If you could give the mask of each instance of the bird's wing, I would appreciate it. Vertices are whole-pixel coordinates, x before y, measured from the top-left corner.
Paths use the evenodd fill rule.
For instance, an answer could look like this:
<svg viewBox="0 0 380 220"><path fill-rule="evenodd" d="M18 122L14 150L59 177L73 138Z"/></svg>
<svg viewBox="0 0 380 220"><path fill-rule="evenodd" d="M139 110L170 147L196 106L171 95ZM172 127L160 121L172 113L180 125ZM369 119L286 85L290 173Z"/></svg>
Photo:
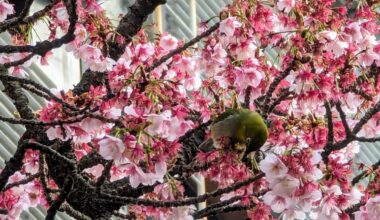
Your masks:
<svg viewBox="0 0 380 220"><path fill-rule="evenodd" d="M213 120L213 124L215 124L221 121L222 121L230 116L235 114L239 114L242 110L243 109L228 109Z"/></svg>
<svg viewBox="0 0 380 220"><path fill-rule="evenodd" d="M239 128L240 124L239 114L230 114L227 116L223 115L224 119L222 120L215 121L211 127L211 131L212 139L213 139L215 143L221 137L235 137L236 133Z"/></svg>

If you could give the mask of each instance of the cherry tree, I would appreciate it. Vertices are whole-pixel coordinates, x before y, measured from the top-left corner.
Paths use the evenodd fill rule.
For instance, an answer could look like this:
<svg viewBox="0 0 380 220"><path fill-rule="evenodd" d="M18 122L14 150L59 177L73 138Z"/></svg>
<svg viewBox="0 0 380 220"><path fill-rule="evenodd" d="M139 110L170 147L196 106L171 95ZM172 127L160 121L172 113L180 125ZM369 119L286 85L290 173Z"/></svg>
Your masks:
<svg viewBox="0 0 380 220"><path fill-rule="evenodd" d="M137 0L114 28L103 8L94 0L54 0L32 15L28 13L34 0L26 0L17 14L11 2L0 0L0 31L12 33L12 45L0 45L0 80L18 112L19 117L9 118L0 115L1 122L23 125L27 129L19 139L16 152L0 172L0 219L18 219L23 210L40 205L47 209L46 219L53 219L58 211L67 213L77 219L109 219L112 215L127 219L195 219L230 212L246 210L248 219L376 219L380 214L380 185L378 181L380 161L372 165L356 164L353 159L360 149L359 142L379 142L380 98L379 69L380 59L380 45L375 36L379 32L377 8L380 2L371 0L349 1L344 6L330 0L280 0L276 1L236 0L221 11L214 26L205 21L200 24L199 35L187 42L175 38L169 33L157 33L152 39L141 28L143 23L159 4L165 4L166 0ZM266 144L248 160L240 160L237 154L227 148L204 152L198 148L210 135L209 126L214 118L229 108L247 108L259 112L268 123L270 133ZM80 82L70 90L60 91L44 87L26 75L25 70L34 61L48 66L52 50L62 47L84 63L86 69ZM193 197L186 195L183 183L195 173L218 185L217 190ZM32 45L29 41L30 30L36 22L43 19L47 22L50 32L49 38ZM46 99L47 105L35 113L30 109L25 90ZM207 204L206 208L197 211L195 205L215 197L221 197L217 202ZM118 211L124 206L129 206L127 215Z"/></svg>

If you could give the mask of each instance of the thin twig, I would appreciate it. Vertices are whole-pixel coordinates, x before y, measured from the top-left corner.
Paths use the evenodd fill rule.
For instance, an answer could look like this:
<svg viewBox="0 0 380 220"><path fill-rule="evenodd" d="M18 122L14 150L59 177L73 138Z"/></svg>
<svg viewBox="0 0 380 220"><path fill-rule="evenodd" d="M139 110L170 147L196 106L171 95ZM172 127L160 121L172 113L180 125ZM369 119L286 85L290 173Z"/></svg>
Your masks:
<svg viewBox="0 0 380 220"><path fill-rule="evenodd" d="M336 103L336 108L338 112L342 122L343 126L345 130L346 136L348 136L352 135L346 119L346 116L342 108L341 107L341 103L339 102Z"/></svg>
<svg viewBox="0 0 380 220"><path fill-rule="evenodd" d="M166 55L162 56L159 60L155 61L152 65L146 68L145 67L145 72L150 72L168 60L176 54L178 54L184 51L188 48L192 46L207 36L208 36L218 29L220 22L217 22L207 30L202 33L186 43L182 46L171 51Z"/></svg>
<svg viewBox="0 0 380 220"><path fill-rule="evenodd" d="M17 26L21 24L25 24L32 23L36 21L46 14L49 11L53 8L53 6L57 4L60 0L54 0L53 2L49 4L45 7L39 11L36 12L32 15L28 17L24 18L23 18L20 16L5 20L6 21L0 22L0 33L1 33L10 28L13 27ZM23 13L19 14L22 15L22 14Z"/></svg>
<svg viewBox="0 0 380 220"><path fill-rule="evenodd" d="M37 173L26 177L25 179L15 182L8 184L4 187L2 191L6 191L11 188L28 183L32 181L40 176L40 173Z"/></svg>
<svg viewBox="0 0 380 220"><path fill-rule="evenodd" d="M221 208L248 197L253 197L253 196L257 197L262 195L266 193L268 191L265 191L267 190L252 194L248 196L236 196L226 200L222 201L209 205L205 208L201 210L194 213L193 216L196 219L200 218L204 216L208 216L207 212L208 213L213 211L213 210Z"/></svg>
<svg viewBox="0 0 380 220"><path fill-rule="evenodd" d="M371 172L379 168L380 166L380 160L378 161L372 165L370 169L369 170L369 171L364 171L359 174L352 179L351 184L354 185L358 183L361 179L369 174L369 172L370 170Z"/></svg>
<svg viewBox="0 0 380 220"><path fill-rule="evenodd" d="M66 178L64 185L62 188L62 190L57 199L54 201L53 202L47 211L47 214L45 220L54 220L55 216L57 212L68 195L72 187L73 181L71 177L69 176L70 177Z"/></svg>
<svg viewBox="0 0 380 220"><path fill-rule="evenodd" d="M53 158L71 165L75 165L76 163L75 161L66 157L53 149L52 148L52 147L39 143L32 140L30 140L25 142L28 149L29 148L34 150L38 150L49 155Z"/></svg>
<svg viewBox="0 0 380 220"><path fill-rule="evenodd" d="M102 197L107 200L111 202L123 204L133 204L149 206L160 207L175 207L189 205L198 203L203 202L210 198L219 196L220 195L231 192L238 189L242 187L250 184L260 179L266 175L263 173L259 173L254 176L243 181L236 183L224 188L218 189L212 192L201 195L196 197L192 197L181 200L167 201L158 201L145 199L126 197L122 197L117 195L113 195L105 193L101 193Z"/></svg>
<svg viewBox="0 0 380 220"><path fill-rule="evenodd" d="M269 101L271 98L273 93L282 80L286 78L290 73L290 72L296 68L296 62L298 62L294 59L283 72L280 73L273 81L270 85L266 94L262 97L259 98L263 98L262 106L263 114L264 112L263 117L266 118L267 116L268 109L270 104Z"/></svg>
<svg viewBox="0 0 380 220"><path fill-rule="evenodd" d="M74 34L75 30L75 26L78 19L78 16L76 12L76 1L71 0L69 1L65 1L66 8L68 12L69 16L69 24L68 31L65 35L60 38L50 41L46 40L41 42L36 43L34 46L30 45L14 46L16 45L8 45L0 46L0 53L20 53L27 52L31 53L24 58L14 62L8 63L2 65L7 68L14 66L20 65L27 61L32 57L36 55L44 56L47 52L60 47L64 44L68 43L75 39L75 35Z"/></svg>

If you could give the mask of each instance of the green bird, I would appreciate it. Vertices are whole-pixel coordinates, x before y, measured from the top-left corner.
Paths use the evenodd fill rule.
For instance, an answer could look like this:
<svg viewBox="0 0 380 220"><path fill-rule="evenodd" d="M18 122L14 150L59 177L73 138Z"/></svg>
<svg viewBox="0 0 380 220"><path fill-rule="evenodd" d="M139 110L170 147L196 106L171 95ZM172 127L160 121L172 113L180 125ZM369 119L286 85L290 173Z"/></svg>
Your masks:
<svg viewBox="0 0 380 220"><path fill-rule="evenodd" d="M259 113L246 109L229 109L216 118L211 125L211 139L201 144L200 149L207 152L210 151L210 147L213 147L217 149L225 149L235 151L239 156L240 161L251 152L259 150L265 143L268 137L268 129L266 123Z"/></svg>

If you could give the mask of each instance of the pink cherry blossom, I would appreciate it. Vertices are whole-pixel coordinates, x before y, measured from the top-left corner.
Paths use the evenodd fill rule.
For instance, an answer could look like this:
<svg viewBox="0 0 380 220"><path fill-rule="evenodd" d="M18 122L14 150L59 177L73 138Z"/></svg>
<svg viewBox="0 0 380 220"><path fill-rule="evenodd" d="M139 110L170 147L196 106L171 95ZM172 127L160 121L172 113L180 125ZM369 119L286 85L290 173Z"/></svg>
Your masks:
<svg viewBox="0 0 380 220"><path fill-rule="evenodd" d="M152 185L156 182L163 182L163 178L164 174L159 172L165 172L166 174L166 170L162 169L160 165L156 166L156 173L144 173L141 168L133 164L126 165L127 168L126 172L129 176L129 178L131 186L135 188L141 184L144 185Z"/></svg>
<svg viewBox="0 0 380 220"><path fill-rule="evenodd" d="M282 196L274 194L271 190L270 192L266 193L263 198L264 203L270 206L273 211L277 213L280 213L286 209L291 199L286 196Z"/></svg>
<svg viewBox="0 0 380 220"><path fill-rule="evenodd" d="M287 175L283 177L279 177L274 180L270 182L270 187L272 188L273 192L279 195L286 195L291 196L300 185L300 181L296 178L290 175Z"/></svg>
<svg viewBox="0 0 380 220"><path fill-rule="evenodd" d="M27 151L24 157L23 164L24 162L24 166L23 168L26 173L32 174L36 174L39 170L39 152L31 150L27 150Z"/></svg>
<svg viewBox="0 0 380 220"><path fill-rule="evenodd" d="M42 57L41 58L41 63L40 61L41 65L48 65L49 64L48 61L48 59L54 54L50 51L48 52Z"/></svg>
<svg viewBox="0 0 380 220"><path fill-rule="evenodd" d="M347 25L346 29L346 33L348 33L352 38L352 40L358 42L362 40L363 38L361 30L360 23L358 22L352 22L351 24Z"/></svg>
<svg viewBox="0 0 380 220"><path fill-rule="evenodd" d="M331 51L335 56L336 57L338 57L344 54L345 54L346 50L349 46L347 42L342 41L338 40L336 40L327 44L326 49L327 51Z"/></svg>
<svg viewBox="0 0 380 220"><path fill-rule="evenodd" d="M122 110L118 108L114 107L111 108L103 111L104 116L108 118L115 119L119 118L121 116Z"/></svg>
<svg viewBox="0 0 380 220"><path fill-rule="evenodd" d="M1 0L0 3L0 22L4 21L7 17L9 15L13 14L15 12L13 6L14 5L9 4L7 1L3 0Z"/></svg>
<svg viewBox="0 0 380 220"><path fill-rule="evenodd" d="M166 135L168 131L168 124L167 122L171 116L171 112L170 111L166 111L158 115L157 114L153 114L149 115L148 116L147 120L151 122L151 124L152 125L148 126L147 130L150 134L155 135L163 134Z"/></svg>
<svg viewBox="0 0 380 220"><path fill-rule="evenodd" d="M64 141L65 141L71 138L71 135L66 133L64 128L63 130L62 127L58 126L54 126L56 127L51 127L48 129L47 129L46 133L49 139L49 140L60 139Z"/></svg>
<svg viewBox="0 0 380 220"><path fill-rule="evenodd" d="M233 36L236 29L242 26L242 24L234 17L229 17L221 22L220 25L219 29L221 34L226 36L227 37L231 37Z"/></svg>
<svg viewBox="0 0 380 220"><path fill-rule="evenodd" d="M88 10L90 14L99 15L104 12L103 8L94 0L87 0L87 10Z"/></svg>
<svg viewBox="0 0 380 220"><path fill-rule="evenodd" d="M304 211L298 209L295 207L291 208L293 209L288 209L281 214L282 218L283 219L285 220L290 219L288 220L297 219L307 219L305 212L302 212Z"/></svg>
<svg viewBox="0 0 380 220"><path fill-rule="evenodd" d="M77 22L76 27L76 28L74 33L76 37L75 40L79 42L84 42L86 40L87 36L87 32L85 28L82 24L78 24Z"/></svg>
<svg viewBox="0 0 380 220"><path fill-rule="evenodd" d="M122 159L126 159L127 158L122 158L122 153L124 152L125 148L124 144L120 139L110 136L106 136L106 137L98 142L99 146L99 154L103 157L108 160L112 160L119 161Z"/></svg>
<svg viewBox="0 0 380 220"><path fill-rule="evenodd" d="M380 56L376 53L371 50L366 50L364 53L360 54L359 53L358 60L359 64L361 64L363 66L369 66L376 61L377 62L380 58Z"/></svg>
<svg viewBox="0 0 380 220"><path fill-rule="evenodd" d="M191 121L186 121L177 117L173 117L170 122L169 129L169 134L166 140L173 141L185 134L186 132L192 128L193 124Z"/></svg>
<svg viewBox="0 0 380 220"><path fill-rule="evenodd" d="M266 174L267 178L274 179L272 178L283 177L288 171L288 169L282 161L276 156L272 154L268 154L265 159L260 162L260 166L263 172Z"/></svg>
<svg viewBox="0 0 380 220"><path fill-rule="evenodd" d="M202 81L201 80L200 76L197 74L194 76L189 77L184 80L184 86L187 91L191 91L198 90L201 86Z"/></svg>
<svg viewBox="0 0 380 220"><path fill-rule="evenodd" d="M21 206L16 203L20 201L18 196L17 196L14 194L12 189L11 189L0 194L0 207L7 210L8 211L7 215L0 214L0 217L4 218L14 219L18 219L23 209L23 207L19 207Z"/></svg>
<svg viewBox="0 0 380 220"><path fill-rule="evenodd" d="M324 196L324 198L321 202L320 206L313 211L310 217L313 219L334 219L338 220L339 218L340 213L342 212L337 205L337 196L341 195L342 193L339 187L336 185L326 189L327 196Z"/></svg>
<svg viewBox="0 0 380 220"><path fill-rule="evenodd" d="M96 178L99 178L101 176L104 169L104 166L100 164L97 165L89 168L84 169L83 171L92 175ZM103 154L102 156L104 157Z"/></svg>
<svg viewBox="0 0 380 220"><path fill-rule="evenodd" d="M134 165L129 165L127 171L128 169L127 173L129 174L129 178L131 186L135 188L142 183L144 183L146 181L147 177L143 171L138 167Z"/></svg>
<svg viewBox="0 0 380 220"><path fill-rule="evenodd" d="M169 51L175 49L178 45L178 40L169 34L164 34L161 36L160 43L160 47L167 51Z"/></svg>
<svg viewBox="0 0 380 220"><path fill-rule="evenodd" d="M165 219L171 220L175 220L179 219L184 220L192 220L194 219L192 215L191 215L196 209L197 208L193 205L189 206L184 206L173 208L173 209L172 213Z"/></svg>
<svg viewBox="0 0 380 220"><path fill-rule="evenodd" d="M277 4L277 7L280 11L284 11L285 13L289 13L291 9L295 6L296 1L294 0L279 0Z"/></svg>
<svg viewBox="0 0 380 220"><path fill-rule="evenodd" d="M261 73L257 69L253 68L246 68L241 71L237 71L240 73L236 75L238 76L237 77L235 83L239 88L244 89L248 87L248 86L252 86L254 88L258 87L263 77Z"/></svg>
<svg viewBox="0 0 380 220"><path fill-rule="evenodd" d="M66 7L62 4L64 3L59 3L59 5L58 3L54 9L54 13L56 20L58 26L64 30L68 30L67 29L69 25L69 20L68 22L69 16L67 12Z"/></svg>
<svg viewBox="0 0 380 220"><path fill-rule="evenodd" d="M361 207L360 209L361 210L354 213L355 219L356 220L374 220L376 219L372 217L375 217L370 215L369 214L366 209L365 207Z"/></svg>
<svg viewBox="0 0 380 220"><path fill-rule="evenodd" d="M240 46L235 49L234 54L236 54L238 60L245 60L252 59L253 63L258 64L258 62L255 58L255 54L257 49L256 45L252 42L247 41L247 42L241 44Z"/></svg>
<svg viewBox="0 0 380 220"><path fill-rule="evenodd" d="M380 197L378 196L377 196L373 198L370 198L367 202L366 206L368 214L371 216L376 217L374 216L379 216L380 212Z"/></svg>
<svg viewBox="0 0 380 220"><path fill-rule="evenodd" d="M369 122L365 124L362 129L358 134L360 136L372 137L376 137L380 135L380 126L377 120L376 119L372 119L368 121Z"/></svg>
<svg viewBox="0 0 380 220"><path fill-rule="evenodd" d="M322 31L318 33L318 40L322 42L320 43L324 43L328 42L333 41L337 38L337 33L334 31Z"/></svg>
<svg viewBox="0 0 380 220"><path fill-rule="evenodd" d="M154 53L154 45L152 43L148 43L146 44L138 44L135 49L136 55L140 60L144 62L145 61L149 59Z"/></svg>

